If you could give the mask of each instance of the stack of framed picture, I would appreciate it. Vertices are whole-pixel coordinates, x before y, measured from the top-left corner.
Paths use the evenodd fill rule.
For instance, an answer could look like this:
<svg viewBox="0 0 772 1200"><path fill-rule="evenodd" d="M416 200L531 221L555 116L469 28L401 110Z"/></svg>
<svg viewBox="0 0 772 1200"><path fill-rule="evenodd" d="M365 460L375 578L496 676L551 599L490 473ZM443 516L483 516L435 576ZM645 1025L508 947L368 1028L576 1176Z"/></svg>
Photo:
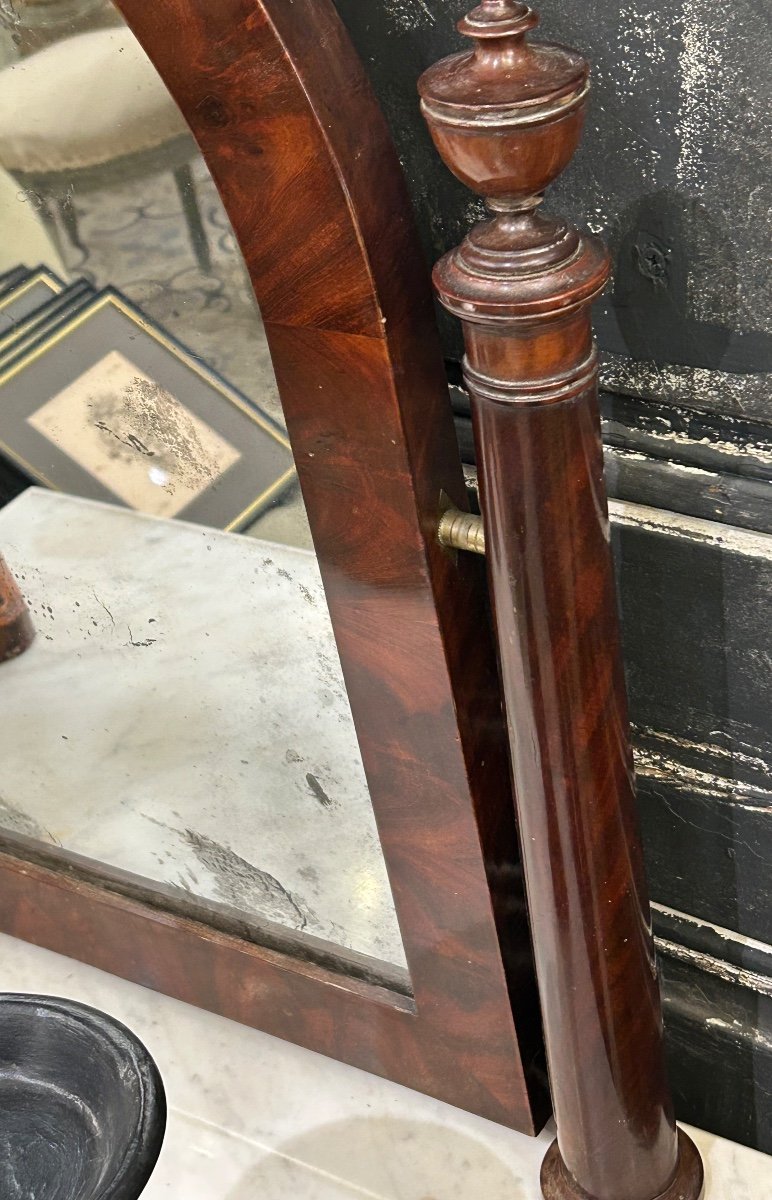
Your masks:
<svg viewBox="0 0 772 1200"><path fill-rule="evenodd" d="M145 513L231 530L244 529L295 480L295 470L287 436L278 425L113 288L97 290L83 277L66 284L43 265L31 270L22 265L0 277L0 496L5 501L33 482L84 497L117 503Z"/></svg>

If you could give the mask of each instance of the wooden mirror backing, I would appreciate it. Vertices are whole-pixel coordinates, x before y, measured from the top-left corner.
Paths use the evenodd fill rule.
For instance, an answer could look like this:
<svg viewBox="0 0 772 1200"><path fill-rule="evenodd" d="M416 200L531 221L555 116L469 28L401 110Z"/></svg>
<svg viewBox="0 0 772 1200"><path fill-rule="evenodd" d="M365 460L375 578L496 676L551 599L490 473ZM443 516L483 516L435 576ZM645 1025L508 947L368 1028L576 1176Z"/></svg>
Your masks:
<svg viewBox="0 0 772 1200"><path fill-rule="evenodd" d="M289 944L281 930L267 926L255 937L188 907L184 899L143 894L119 874L4 834L0 864L0 926L4 931L396 1081L525 1132L535 1132L549 1113L536 990L517 847L508 755L482 561L441 548L436 535L444 504L466 507L464 482L454 433L430 290L398 159L368 82L330 0L117 0L119 6L185 115L220 191L247 263L264 321L336 636L410 970L409 984L379 976L376 963L313 941Z"/></svg>

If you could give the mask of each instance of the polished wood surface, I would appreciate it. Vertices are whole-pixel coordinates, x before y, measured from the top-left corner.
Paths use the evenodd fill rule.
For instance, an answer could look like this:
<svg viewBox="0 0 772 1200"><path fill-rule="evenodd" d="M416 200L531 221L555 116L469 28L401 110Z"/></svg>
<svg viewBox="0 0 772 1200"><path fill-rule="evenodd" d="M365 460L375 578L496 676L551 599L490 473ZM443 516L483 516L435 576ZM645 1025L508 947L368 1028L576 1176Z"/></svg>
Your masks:
<svg viewBox="0 0 772 1200"><path fill-rule="evenodd" d="M19 585L0 554L0 663L17 656L25 651L34 639L35 629L27 605L24 600Z"/></svg>
<svg viewBox="0 0 772 1200"><path fill-rule="evenodd" d="M467 353L464 372L472 403L490 579L505 690L521 839L558 1137L543 1166L542 1187L547 1200L695 1200L702 1192L702 1167L694 1147L681 1134L681 1154L664 1066L661 1006L635 800L597 401L597 369L589 306L608 280L608 258L601 243L538 211L544 189L563 169L577 147L584 115L589 67L572 51L527 42L536 14L513 0L488 0L460 24L476 48L438 64L421 78L422 105L436 144L451 169L485 198L493 216L475 227L463 245L440 262L434 276L441 301L463 321Z"/></svg>
<svg viewBox="0 0 772 1200"><path fill-rule="evenodd" d="M410 968L409 996L369 980L276 940L276 933L217 929L178 897L147 898L133 882L76 862L36 858L7 837L0 873L0 925L3 929L532 1133L548 1115L537 997L522 888L496 660L486 614L484 565L440 548L436 535L445 497L460 508L467 503L429 287L397 156L360 65L330 0L119 0L120 7L190 123L226 205L261 307L333 622Z"/></svg>

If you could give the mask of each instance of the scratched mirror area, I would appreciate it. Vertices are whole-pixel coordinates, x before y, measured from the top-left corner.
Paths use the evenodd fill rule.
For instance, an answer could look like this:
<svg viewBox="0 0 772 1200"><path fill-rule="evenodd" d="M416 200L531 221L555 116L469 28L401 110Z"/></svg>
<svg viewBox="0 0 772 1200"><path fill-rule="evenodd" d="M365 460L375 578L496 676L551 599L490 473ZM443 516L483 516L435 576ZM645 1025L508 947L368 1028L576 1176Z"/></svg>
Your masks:
<svg viewBox="0 0 772 1200"><path fill-rule="evenodd" d="M252 930L256 940L329 956L405 983L405 956L332 628L295 472L266 338L243 260L219 196L184 119L116 8L103 0L0 0L0 552L23 588L37 633L29 651L0 665L0 839L9 847L72 860L85 874L110 879L223 927Z"/></svg>

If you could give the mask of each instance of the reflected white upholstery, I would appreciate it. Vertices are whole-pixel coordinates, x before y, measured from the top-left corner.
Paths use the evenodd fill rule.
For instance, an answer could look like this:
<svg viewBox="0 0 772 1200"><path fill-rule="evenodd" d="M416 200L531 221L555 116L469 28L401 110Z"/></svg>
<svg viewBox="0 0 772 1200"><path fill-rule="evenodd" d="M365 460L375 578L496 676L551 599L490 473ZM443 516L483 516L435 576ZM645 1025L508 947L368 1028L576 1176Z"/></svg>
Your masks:
<svg viewBox="0 0 772 1200"><path fill-rule="evenodd" d="M0 243L0 274L23 263L33 267L42 262L66 280L67 273L53 240L46 225L38 214L34 204L17 180L0 168Z"/></svg>
<svg viewBox="0 0 772 1200"><path fill-rule="evenodd" d="M156 70L130 30L123 26L87 32L64 40L0 70L0 165L15 173L47 173L90 167L130 154L152 149L187 131L187 125Z"/></svg>

